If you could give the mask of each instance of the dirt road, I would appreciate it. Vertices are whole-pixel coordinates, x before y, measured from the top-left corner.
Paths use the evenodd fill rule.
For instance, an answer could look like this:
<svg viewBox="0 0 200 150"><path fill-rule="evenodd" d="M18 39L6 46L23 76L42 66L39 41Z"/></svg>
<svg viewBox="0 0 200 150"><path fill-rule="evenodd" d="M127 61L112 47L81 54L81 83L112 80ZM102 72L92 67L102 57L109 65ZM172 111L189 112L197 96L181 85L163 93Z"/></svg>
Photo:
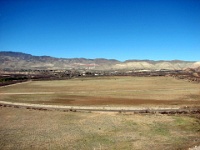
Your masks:
<svg viewBox="0 0 200 150"><path fill-rule="evenodd" d="M146 113L186 113L199 113L200 111L200 109L198 108L184 108L176 106L177 107L163 107L159 106L155 107L147 107L131 106L127 107L123 106L124 107L116 106L66 106L54 105L50 105L36 104L20 103L10 102L0 101L0 105L4 106L15 107L23 107L29 109L49 110L54 110L73 111L96 111L115 112L127 112Z"/></svg>

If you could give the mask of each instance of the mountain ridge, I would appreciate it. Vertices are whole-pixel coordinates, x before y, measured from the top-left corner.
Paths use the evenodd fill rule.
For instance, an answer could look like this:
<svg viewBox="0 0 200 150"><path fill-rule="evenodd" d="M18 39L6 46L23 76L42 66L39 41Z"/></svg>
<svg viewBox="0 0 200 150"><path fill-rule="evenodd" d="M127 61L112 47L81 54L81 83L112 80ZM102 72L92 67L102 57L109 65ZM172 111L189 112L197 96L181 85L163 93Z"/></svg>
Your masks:
<svg viewBox="0 0 200 150"><path fill-rule="evenodd" d="M126 70L139 69L158 70L162 69L175 70L182 70L188 68L196 68L200 66L200 62L193 61L175 60L146 60L148 59L141 60L133 59L122 61L121 61L114 59L97 58L93 59L83 58L58 58L50 56L35 56L33 55L20 52L6 51L0 51L0 69L6 69L4 68L11 69L85 69L106 70L112 70L121 69Z"/></svg>

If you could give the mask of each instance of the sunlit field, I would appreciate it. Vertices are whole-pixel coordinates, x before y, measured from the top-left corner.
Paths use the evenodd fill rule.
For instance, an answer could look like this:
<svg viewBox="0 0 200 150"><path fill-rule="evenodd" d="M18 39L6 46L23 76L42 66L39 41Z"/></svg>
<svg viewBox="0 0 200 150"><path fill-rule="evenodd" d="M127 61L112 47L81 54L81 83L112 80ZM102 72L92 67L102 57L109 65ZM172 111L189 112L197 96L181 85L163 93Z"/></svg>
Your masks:
<svg viewBox="0 0 200 150"><path fill-rule="evenodd" d="M200 85L183 80L179 80L169 77L97 77L95 78L79 78L68 80L41 81L32 81L24 83L11 86L5 87L0 88L0 101L6 101L28 103L56 104L59 105L126 105L187 105L200 104Z"/></svg>
<svg viewBox="0 0 200 150"><path fill-rule="evenodd" d="M29 110L31 109L20 108L0 107L0 149L9 149L24 150L31 149L35 150L50 149L59 149L94 150L110 150L114 149L137 150L143 150L147 149L162 150L160 149L170 150L185 149L194 145L195 144L200 142L200 133L199 135L200 127L199 120L195 118L187 116L177 115L172 116L157 114L148 114L144 115L138 114L108 113L92 112L93 113L81 112L71 112L49 111Z"/></svg>
<svg viewBox="0 0 200 150"><path fill-rule="evenodd" d="M75 111L75 112L56 110L35 110L28 108L19 108L7 107L1 104L0 111L0 149L57 149L106 150L115 149L138 150L151 148L157 150L163 149L168 150L186 149L200 143L200 129L199 114L192 114L182 115L178 114L172 115L165 115L157 113L153 114L139 114L131 112L105 112ZM91 106L154 106L184 106L188 105L195 106L200 105L200 85L183 80L179 80L169 77L97 77L93 78L77 78L69 80L39 81L33 81L22 83L0 88L0 101L40 104Z"/></svg>

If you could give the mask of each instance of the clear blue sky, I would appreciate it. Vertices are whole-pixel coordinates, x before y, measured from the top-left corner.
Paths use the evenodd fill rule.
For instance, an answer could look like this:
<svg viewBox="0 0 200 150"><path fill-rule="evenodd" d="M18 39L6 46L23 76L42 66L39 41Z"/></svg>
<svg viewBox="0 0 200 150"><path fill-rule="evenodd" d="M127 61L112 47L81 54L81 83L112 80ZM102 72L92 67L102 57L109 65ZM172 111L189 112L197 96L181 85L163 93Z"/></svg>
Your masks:
<svg viewBox="0 0 200 150"><path fill-rule="evenodd" d="M200 0L0 0L0 51L14 51L28 53L34 55L46 55L58 57L72 58L76 57L95 58L112 58L120 60L135 59L171 60L173 59L190 60L200 61Z"/></svg>

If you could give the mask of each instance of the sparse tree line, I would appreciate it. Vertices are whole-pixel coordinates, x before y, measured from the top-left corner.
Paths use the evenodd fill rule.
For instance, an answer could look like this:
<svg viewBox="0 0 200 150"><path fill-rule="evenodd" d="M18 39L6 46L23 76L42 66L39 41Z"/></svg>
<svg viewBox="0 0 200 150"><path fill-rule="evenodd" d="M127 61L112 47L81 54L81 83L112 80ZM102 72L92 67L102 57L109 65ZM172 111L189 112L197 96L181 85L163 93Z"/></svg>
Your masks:
<svg viewBox="0 0 200 150"><path fill-rule="evenodd" d="M192 74L181 75L177 74L178 75L173 75L171 76L177 79L188 80L186 81L193 82L200 83L200 75L199 77L195 76Z"/></svg>
<svg viewBox="0 0 200 150"><path fill-rule="evenodd" d="M177 79L183 79L187 80L191 82L196 82L200 83L200 73L198 72L191 72L180 70L167 70L155 71L135 70L128 70L130 71L124 70L78 70L74 69L68 70L44 70L34 69L36 70L28 69L22 69L20 70L0 70L0 86L19 82L23 82L29 80L58 80L75 78L82 77L86 77L107 76L133 76L142 77L163 76L169 76L173 77Z"/></svg>

